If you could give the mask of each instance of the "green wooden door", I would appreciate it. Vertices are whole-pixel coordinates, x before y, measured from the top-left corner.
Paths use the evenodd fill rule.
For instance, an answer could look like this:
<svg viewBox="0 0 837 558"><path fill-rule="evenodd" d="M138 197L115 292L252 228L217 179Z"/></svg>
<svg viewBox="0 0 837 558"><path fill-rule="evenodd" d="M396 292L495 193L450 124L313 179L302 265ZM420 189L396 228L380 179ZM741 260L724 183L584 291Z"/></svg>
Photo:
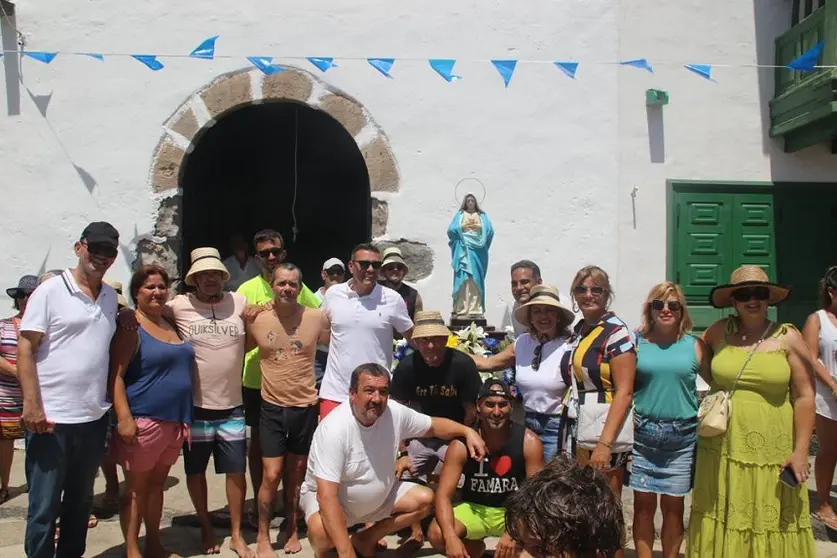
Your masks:
<svg viewBox="0 0 837 558"><path fill-rule="evenodd" d="M711 306L708 300L709 293L714 286L728 282L731 272L740 265L749 264L762 266L773 281L776 276L775 232L774 222L773 195L763 193L731 193L722 192L677 192L675 210L676 243L675 250L675 279L683 288L696 329L703 330L726 313Z"/></svg>
<svg viewBox="0 0 837 558"><path fill-rule="evenodd" d="M820 279L828 267L837 263L837 193L824 190L813 191L786 190L775 193L776 214L778 282L792 287L792 294L788 301L778 307L780 321L793 323L801 329L809 314L819 309L818 292Z"/></svg>

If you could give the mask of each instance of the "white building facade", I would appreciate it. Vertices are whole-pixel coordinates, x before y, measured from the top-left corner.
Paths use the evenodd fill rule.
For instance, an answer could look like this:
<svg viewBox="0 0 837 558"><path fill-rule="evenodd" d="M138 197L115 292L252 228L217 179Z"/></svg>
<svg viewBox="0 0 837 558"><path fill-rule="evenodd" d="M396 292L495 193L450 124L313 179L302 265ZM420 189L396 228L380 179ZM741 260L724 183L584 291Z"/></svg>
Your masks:
<svg viewBox="0 0 837 558"><path fill-rule="evenodd" d="M349 246L369 235L380 241L403 241L426 308L450 311L452 279L446 229L456 208L455 184L469 176L485 185L483 207L496 228L487 280L487 319L498 326L509 300L509 265L521 258L536 260L546 280L566 292L577 268L594 263L610 273L616 294L615 309L630 325L638 324L641 303L652 285L665 279L680 280L696 307L715 280L724 282L739 263L763 263L775 279L800 281L800 311L808 310L824 263L837 263L830 239L795 224L816 223L824 230L835 228L821 208L837 206L837 158L827 140L786 153L782 137L770 138L770 105L776 91L773 66L776 38L793 28L790 0L731 1L716 9L702 2L601 1L458 2L272 2L245 0L225 6L191 0L107 3L22 0L11 6L3 30L5 76L0 130L6 263L0 270L2 285L13 286L20 275L73 264L72 244L88 221L108 220L122 232L122 252L110 275L126 284L136 261L160 260L177 272L190 248L209 243L225 249L224 238L269 226L285 232L291 261L302 262L310 286L318 286L316 263L335 255L346 260ZM428 67L427 58L454 58L461 79L448 84ZM185 53L211 35L219 35L214 60L164 56ZM60 53L49 65L13 53L20 31L25 49ZM489 59L520 59L508 88ZM267 76L245 58L265 55L286 71ZM367 64L367 57L396 58L389 80ZM124 53L158 54L165 68L154 72ZM570 79L551 64L554 59L580 61L576 79ZM304 58L334 56L337 66L322 73ZM714 65L710 81L682 68L687 63ZM668 93L667 105L646 106L649 88ZM646 57L654 73L615 63ZM102 52L105 61L63 53ZM699 308L703 322L716 314Z"/></svg>

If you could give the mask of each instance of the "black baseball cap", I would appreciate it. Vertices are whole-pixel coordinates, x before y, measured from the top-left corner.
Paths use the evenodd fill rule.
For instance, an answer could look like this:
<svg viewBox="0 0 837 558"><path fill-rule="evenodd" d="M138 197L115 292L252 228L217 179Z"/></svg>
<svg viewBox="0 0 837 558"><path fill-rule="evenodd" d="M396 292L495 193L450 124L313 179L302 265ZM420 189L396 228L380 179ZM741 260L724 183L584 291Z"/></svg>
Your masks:
<svg viewBox="0 0 837 558"><path fill-rule="evenodd" d="M489 378L481 386L478 394L477 401L479 401L490 396L498 396L503 397L509 400L513 399L510 388L507 383L502 380L493 378Z"/></svg>
<svg viewBox="0 0 837 558"><path fill-rule="evenodd" d="M90 244L103 244L118 248L119 242L119 233L110 223L104 222L92 222L84 229L79 240L85 240Z"/></svg>

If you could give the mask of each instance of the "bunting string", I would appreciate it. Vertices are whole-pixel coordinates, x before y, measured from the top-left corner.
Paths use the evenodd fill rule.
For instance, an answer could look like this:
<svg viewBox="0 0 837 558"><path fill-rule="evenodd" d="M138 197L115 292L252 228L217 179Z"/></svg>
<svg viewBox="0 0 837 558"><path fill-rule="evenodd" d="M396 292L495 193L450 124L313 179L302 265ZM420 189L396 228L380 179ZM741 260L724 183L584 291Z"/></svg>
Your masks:
<svg viewBox="0 0 837 558"><path fill-rule="evenodd" d="M628 67L654 74L654 67L680 67L709 81L714 81L711 71L715 68L747 68L770 69L783 68L803 72L811 72L817 69L837 68L835 65L816 65L822 54L824 43L821 41L796 57L793 61L786 65L743 63L691 63L660 61L651 62L645 58L616 61L595 61L527 59L473 59L394 57L383 58L373 57L341 56L340 60L365 61L380 74L389 79L396 79L393 71L397 61L428 63L431 69L448 83L463 79L463 75L453 73L455 65L459 62L491 63L501 77L507 89L519 64L552 65L574 81L581 67L589 65L611 65ZM220 35L215 35L204 40L189 53L168 53L146 54L115 52L94 52L11 50L0 51L0 56L14 54L29 58L48 65L58 56L75 56L92 58L102 62L107 58L131 57L153 71L163 70L166 66L160 59L173 59L186 58L210 60L217 59L238 59L247 61L266 75L272 75L286 71L281 65L274 63L275 58L290 60L306 60L323 73L338 66L333 57L288 56L247 56L228 54L216 54L216 44Z"/></svg>

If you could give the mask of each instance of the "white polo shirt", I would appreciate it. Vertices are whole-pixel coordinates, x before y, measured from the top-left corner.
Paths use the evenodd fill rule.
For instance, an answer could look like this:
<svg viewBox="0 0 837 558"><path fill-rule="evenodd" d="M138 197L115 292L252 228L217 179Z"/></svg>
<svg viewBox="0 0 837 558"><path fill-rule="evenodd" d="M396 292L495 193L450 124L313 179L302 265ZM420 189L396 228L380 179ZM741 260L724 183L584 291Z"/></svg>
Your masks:
<svg viewBox="0 0 837 558"><path fill-rule="evenodd" d="M67 269L60 276L51 278L38 287L30 297L20 327L20 331L31 331L45 334L36 355L36 365L46 420L67 424L78 424L99 420L111 406L107 401L107 381L109 369L110 342L116 328L117 294L110 286L103 284L96 302L80 290L71 272Z"/></svg>
<svg viewBox="0 0 837 558"><path fill-rule="evenodd" d="M351 373L359 365L372 362L390 368L393 356L393 329L402 334L414 327L401 294L377 283L370 294L362 297L348 287L351 281L335 285L327 290L322 307L330 321L331 333L327 364L320 390L320 398L341 402L348 399Z"/></svg>

